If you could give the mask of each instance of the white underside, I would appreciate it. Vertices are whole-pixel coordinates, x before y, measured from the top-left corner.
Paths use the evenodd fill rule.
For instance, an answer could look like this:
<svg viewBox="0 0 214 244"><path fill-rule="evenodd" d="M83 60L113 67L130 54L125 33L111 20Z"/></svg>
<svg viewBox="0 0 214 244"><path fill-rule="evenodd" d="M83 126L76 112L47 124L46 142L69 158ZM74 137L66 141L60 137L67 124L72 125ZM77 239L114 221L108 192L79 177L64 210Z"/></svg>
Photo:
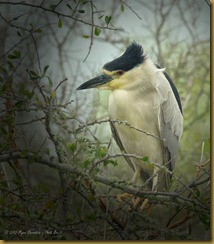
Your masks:
<svg viewBox="0 0 214 244"><path fill-rule="evenodd" d="M154 138L156 137L160 138L158 126L158 122L157 118L158 112L158 107L152 102L154 101L151 96L151 94L145 95L143 99L141 94L136 94L140 92L139 89L135 95L134 92L129 92L125 90L115 90L110 93L109 100L109 115L110 119L115 120L125 121L132 126L136 128L144 131L152 135L148 135L144 133L129 127L129 126L122 124L119 125L115 124L118 133L121 141L125 149L128 154L134 154L141 157L148 156L151 161L157 163L161 165L163 164L163 155L161 141L160 139ZM154 168L141 160L131 158L135 169L135 173L133 177L132 181L135 182L139 176L141 170L145 171L150 177L153 173Z"/></svg>

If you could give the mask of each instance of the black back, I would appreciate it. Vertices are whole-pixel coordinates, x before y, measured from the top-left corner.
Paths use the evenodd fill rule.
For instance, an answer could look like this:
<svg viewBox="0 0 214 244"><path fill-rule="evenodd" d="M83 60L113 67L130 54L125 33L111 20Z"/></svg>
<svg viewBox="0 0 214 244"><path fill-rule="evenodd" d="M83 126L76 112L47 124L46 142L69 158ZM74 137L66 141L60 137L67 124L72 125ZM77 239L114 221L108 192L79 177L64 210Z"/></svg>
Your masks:
<svg viewBox="0 0 214 244"><path fill-rule="evenodd" d="M169 76L165 71L164 74L169 83L174 94L177 102L180 109L181 113L183 113L182 111L182 107L179 94L176 87L173 82ZM157 68L161 68L160 66L156 65Z"/></svg>

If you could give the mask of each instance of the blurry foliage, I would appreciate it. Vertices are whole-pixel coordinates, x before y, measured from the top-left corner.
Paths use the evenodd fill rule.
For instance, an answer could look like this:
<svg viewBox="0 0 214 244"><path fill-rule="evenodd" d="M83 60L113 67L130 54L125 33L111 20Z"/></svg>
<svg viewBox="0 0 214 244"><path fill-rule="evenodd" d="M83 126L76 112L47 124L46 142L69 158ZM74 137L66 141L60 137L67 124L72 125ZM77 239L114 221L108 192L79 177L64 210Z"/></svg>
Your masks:
<svg viewBox="0 0 214 244"><path fill-rule="evenodd" d="M189 176L184 176L187 180L191 180L195 172L194 168L196 163L201 160L202 148L203 141L207 147L203 152L203 161L210 158L210 106L210 65L207 59L209 56L209 43L202 43L200 49L200 53L196 54L194 51L191 57L193 64L189 64L189 60L185 61L185 64L182 64L176 67L176 72L174 75L172 74L173 79L177 81L176 85L180 93L182 101L183 101L184 129L180 145L178 162L182 162L177 165L185 170L183 172L187 171ZM183 173L178 167L178 172ZM182 50L183 56L185 52ZM188 52L191 50L185 50ZM170 71L170 64L169 69Z"/></svg>
<svg viewBox="0 0 214 244"><path fill-rule="evenodd" d="M126 167L121 153L112 153L110 149L113 143L106 131L109 119L93 120L105 116L106 105L101 105L98 114L86 105L92 104L98 107L99 98L96 92L91 100L87 96L79 98L74 91L80 75L85 80L85 74L70 65L67 49L63 49L65 43L73 40L71 34L90 40L86 59L91 51L95 38L112 44L119 43L127 44L127 38L119 32L115 35L110 33L121 29L114 26L119 15L129 10L139 18L138 14L126 1L112 2L112 11L105 11L96 7L96 1L75 0L71 1L43 1L37 6L24 1L17 3L0 1L0 5L5 11L0 13L2 31L0 52L0 135L1 189L0 202L0 238L7 240L143 240L160 239L165 240L210 239L210 231L210 95L209 41L197 39L177 45L169 40L163 41L153 32L154 42L158 49L156 54L157 62L164 67L175 83L181 96L184 113L184 130L175 172L169 192L146 192L140 187L131 185L125 171ZM170 10L171 5L176 6L176 1L166 2L160 0L157 5L142 2L142 6L156 12L159 17L157 24L163 23L161 27L165 25L166 15L161 10ZM131 199L117 200L117 193L131 193L135 198L140 197L147 198L154 207L141 211L138 207L134 209ZM59 61L56 66L57 72L44 58L46 51L42 46L47 40L55 45ZM64 68L65 64L72 68L71 78L68 79ZM163 37L166 29L155 28ZM141 159L143 163L149 163L146 155ZM57 80L55 74L62 78ZM15 6L18 10L14 11Z"/></svg>

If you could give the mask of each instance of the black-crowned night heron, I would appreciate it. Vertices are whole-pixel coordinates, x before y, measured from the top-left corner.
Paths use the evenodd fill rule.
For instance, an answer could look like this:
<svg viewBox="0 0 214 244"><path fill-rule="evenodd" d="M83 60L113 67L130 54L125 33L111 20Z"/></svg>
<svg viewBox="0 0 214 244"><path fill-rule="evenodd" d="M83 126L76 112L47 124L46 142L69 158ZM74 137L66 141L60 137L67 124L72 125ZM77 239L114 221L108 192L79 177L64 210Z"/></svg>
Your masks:
<svg viewBox="0 0 214 244"><path fill-rule="evenodd" d="M113 135L120 149L127 154L131 154L143 157L148 156L150 163L146 162L135 157L124 157L134 172L132 180L135 183L140 179L148 183L147 189L154 190L167 190L170 177L174 167L179 145L179 141L183 131L183 120L181 102L176 88L169 76L158 66L153 63L150 58L145 55L141 46L133 42L126 50L122 56L104 65L102 70L102 74L86 82L77 88L79 90L92 88L105 89L110 90L108 106L108 112L110 120L126 121L126 123L116 123L110 122Z"/></svg>

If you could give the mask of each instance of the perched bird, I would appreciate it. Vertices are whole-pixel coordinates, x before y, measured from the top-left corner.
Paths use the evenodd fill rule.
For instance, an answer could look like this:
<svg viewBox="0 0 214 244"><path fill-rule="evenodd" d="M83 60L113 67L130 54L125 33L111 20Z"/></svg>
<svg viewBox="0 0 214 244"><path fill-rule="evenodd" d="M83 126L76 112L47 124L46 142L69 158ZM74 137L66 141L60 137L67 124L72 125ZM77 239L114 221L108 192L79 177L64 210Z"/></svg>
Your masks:
<svg viewBox="0 0 214 244"><path fill-rule="evenodd" d="M80 85L77 90L93 88L104 89L110 90L108 105L108 112L112 133L121 151L127 154L132 154L137 156L149 158L149 163L137 157L124 156L127 162L134 172L132 182L136 183L139 179L146 183L146 189L153 190L167 190L172 171L173 171L179 146L179 141L183 131L183 123L182 108L178 91L170 78L163 69L153 63L149 57L145 55L142 46L134 42L126 50L119 58L105 64L102 70L102 74ZM115 123L116 120L122 123Z"/></svg>

